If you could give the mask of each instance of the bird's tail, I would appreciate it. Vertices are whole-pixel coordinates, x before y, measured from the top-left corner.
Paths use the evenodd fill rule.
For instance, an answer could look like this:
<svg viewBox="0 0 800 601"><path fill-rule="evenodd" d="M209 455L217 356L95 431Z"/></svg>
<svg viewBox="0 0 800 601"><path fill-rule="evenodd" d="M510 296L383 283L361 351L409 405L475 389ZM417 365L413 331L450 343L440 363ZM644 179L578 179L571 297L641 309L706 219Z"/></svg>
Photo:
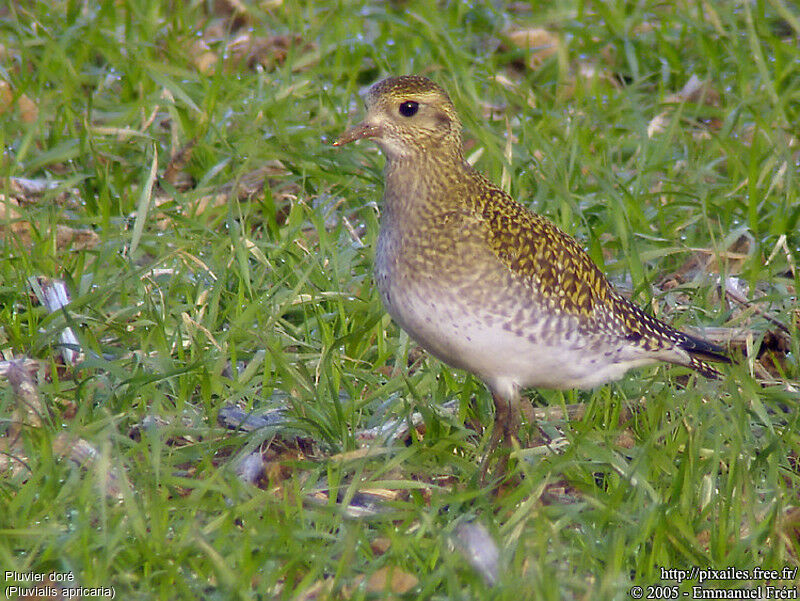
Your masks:
<svg viewBox="0 0 800 601"><path fill-rule="evenodd" d="M697 337L683 333L683 339L678 346L690 354L690 360L688 366L695 370L706 378L713 379L720 379L723 374L708 362L716 362L730 364L731 360L726 353L726 350L722 347Z"/></svg>

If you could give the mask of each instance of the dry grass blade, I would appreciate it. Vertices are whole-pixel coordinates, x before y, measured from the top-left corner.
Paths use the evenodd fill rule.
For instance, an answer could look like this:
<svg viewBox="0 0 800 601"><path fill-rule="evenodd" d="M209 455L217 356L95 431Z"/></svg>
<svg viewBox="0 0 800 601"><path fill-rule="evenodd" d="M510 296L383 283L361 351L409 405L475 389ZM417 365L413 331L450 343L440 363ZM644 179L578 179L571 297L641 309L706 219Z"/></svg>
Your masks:
<svg viewBox="0 0 800 601"><path fill-rule="evenodd" d="M725 294L726 297L743 306L751 308L754 312L762 317L766 320L775 325L787 334L790 334L790 330L788 326L778 319L768 313L762 309L755 303L742 296L734 287L727 285L727 280L726 279Z"/></svg>
<svg viewBox="0 0 800 601"><path fill-rule="evenodd" d="M24 454L22 438L27 430L46 427L51 423L50 410L44 403L31 376L30 362L18 360L9 363L6 370L6 375L14 393L15 408L10 427L4 437L0 438L0 472L10 469L16 473L22 470L29 471L28 461ZM67 433L59 433L52 442L52 451L55 456L68 459L80 467L87 469L99 466L100 454L90 443L83 439ZM118 474L114 468L104 469L103 488L107 496L119 498L121 494Z"/></svg>
<svg viewBox="0 0 800 601"><path fill-rule="evenodd" d="M37 389L33 382L30 371L26 368L25 363L20 361L14 361L9 364L6 375L14 393L15 407L10 428L6 434L7 442L10 450L18 448L20 435L26 427L38 428L50 420L49 410L43 405Z"/></svg>
<svg viewBox="0 0 800 601"><path fill-rule="evenodd" d="M9 195L0 193L0 237L4 234L9 238L17 240L22 247L32 247L34 240L34 232L40 225L28 217L29 206L32 210L37 206L52 202L70 208L79 207L82 201L76 188L63 189L63 183L58 181L12 177L4 182ZM92 229L78 229L59 223L55 227L56 248L60 250L70 248L75 251L95 248L99 244L100 238Z"/></svg>

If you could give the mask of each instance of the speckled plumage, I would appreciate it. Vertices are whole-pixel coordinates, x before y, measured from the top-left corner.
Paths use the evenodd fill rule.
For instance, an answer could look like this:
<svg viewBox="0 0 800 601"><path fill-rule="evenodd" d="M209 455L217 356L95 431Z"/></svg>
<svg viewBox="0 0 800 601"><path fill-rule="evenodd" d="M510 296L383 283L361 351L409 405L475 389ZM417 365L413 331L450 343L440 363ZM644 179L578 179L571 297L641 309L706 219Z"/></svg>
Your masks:
<svg viewBox="0 0 800 601"><path fill-rule="evenodd" d="M586 388L619 378L629 369L662 360L688 366L710 378L720 375L706 360L727 361L722 348L683 333L650 316L617 293L580 245L548 220L533 213L474 170L463 158L460 121L446 92L423 76L391 77L372 86L366 96L367 118L336 141L337 145L368 137L377 142L386 156L384 204L375 263L376 283L389 314L421 345L448 364L474 372L487 383L496 401L498 422L492 444L504 435L513 435L518 394L521 387Z"/></svg>

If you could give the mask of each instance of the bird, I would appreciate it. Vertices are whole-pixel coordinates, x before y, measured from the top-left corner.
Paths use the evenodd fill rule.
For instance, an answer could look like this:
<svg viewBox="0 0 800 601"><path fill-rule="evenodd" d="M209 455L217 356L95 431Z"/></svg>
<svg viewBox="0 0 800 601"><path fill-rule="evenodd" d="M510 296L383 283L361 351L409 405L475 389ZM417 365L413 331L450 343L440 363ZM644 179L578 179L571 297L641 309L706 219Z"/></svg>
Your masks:
<svg viewBox="0 0 800 601"><path fill-rule="evenodd" d="M365 94L366 117L333 142L338 147L362 139L375 141L385 156L383 201L374 260L374 277L383 305L396 323L423 348L448 365L473 373L489 387L495 407L495 420L481 471L484 476L489 456L501 441L509 447L521 424L521 391L528 388L589 389L620 379L628 370L662 361L688 367L708 378L719 379L722 375L710 362L731 363L723 347L678 330L650 315L616 291L582 246L548 219L533 212L478 172L464 158L461 121L448 94L440 85L421 75L391 76L372 85Z"/></svg>

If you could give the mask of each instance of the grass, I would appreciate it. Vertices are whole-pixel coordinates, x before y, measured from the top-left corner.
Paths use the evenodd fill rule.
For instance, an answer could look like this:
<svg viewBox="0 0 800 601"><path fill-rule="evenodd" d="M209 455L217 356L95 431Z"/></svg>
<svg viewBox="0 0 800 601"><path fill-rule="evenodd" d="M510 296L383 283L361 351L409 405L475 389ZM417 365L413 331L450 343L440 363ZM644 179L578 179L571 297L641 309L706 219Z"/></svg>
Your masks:
<svg viewBox="0 0 800 601"><path fill-rule="evenodd" d="M82 586L111 586L125 599L409 598L430 599L626 599L632 586L669 585L660 568L794 568L797 563L798 345L795 266L800 253L797 124L800 120L800 12L780 0L750 3L542 3L527 11L518 5L343 2L248 4L248 33L255 39L285 36L261 55L263 65L223 60L225 37L212 33L228 21L206 3L123 0L111 3L12 3L0 10L0 142L0 194L11 196L9 176L54 181L59 188L21 205L7 224L0 245L0 353L39 360L36 389L54 415L41 428L27 427L10 454L24 459L25 469L7 469L0 481L0 565L3 571L72 573ZM479 381L427 357L385 316L370 276L384 160L368 143L336 151L329 143L362 113L357 91L385 74L427 73L448 89L464 121L469 153L495 182L506 178L514 195L579 238L606 273L640 303L682 327L719 326L744 329L751 354L781 321L790 330L771 384L754 378L755 358L740 358L722 382L686 381L684 369L660 367L637 370L618 383L586 392L532 391L537 406L586 405L582 419L543 427L568 442L558 453L522 450L521 484L494 497L478 484L478 460L485 440L464 423L491 423L491 400ZM470 521L481 524L500 550L500 575L491 587L452 544ZM356 431L421 411L426 433L361 456ZM288 406L287 422L250 433L225 430L216 421L221 408L234 404L250 412ZM503 31L533 26L559 34L559 49L536 69L524 66L535 52L511 46ZM67 310L50 314L31 294L30 277L62 278L73 297ZM153 160L162 176L173 152L195 142L183 172L195 183L185 188L166 176L147 194ZM254 487L236 475L238 459L261 448L269 461L269 482ZM62 433L83 439L97 452L82 468L63 458L54 443ZM72 326L86 355L81 365L63 366L57 342L64 326ZM717 274L736 279L757 302L745 308L720 298ZM58 225L96 233L91 249L59 244ZM274 168L252 194L223 194L264 164ZM370 490L387 491L374 516L348 516ZM0 385L0 414L10 430L16 399L13 386ZM694 74L708 85L698 97L675 97ZM706 582L712 588L767 585L765 580ZM691 257L718 259L677 279ZM205 49L219 57L214 70L197 68ZM648 138L648 125L663 112L663 131ZM644 405L620 425L619 416L642 400ZM455 415L435 409L455 398ZM409 580L385 580L389 568Z"/></svg>

